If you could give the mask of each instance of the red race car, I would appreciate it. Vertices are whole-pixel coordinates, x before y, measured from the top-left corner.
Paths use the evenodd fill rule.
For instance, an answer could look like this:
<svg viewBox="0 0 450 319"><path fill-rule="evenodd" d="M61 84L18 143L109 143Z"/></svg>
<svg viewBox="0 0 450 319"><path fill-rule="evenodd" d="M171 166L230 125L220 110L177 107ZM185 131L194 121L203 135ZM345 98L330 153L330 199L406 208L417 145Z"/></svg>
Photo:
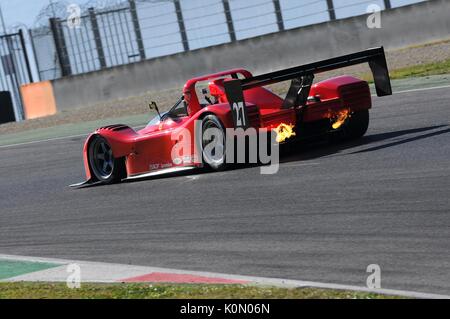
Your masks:
<svg viewBox="0 0 450 319"><path fill-rule="evenodd" d="M228 143L225 139L233 132L237 131L244 135L249 131L275 134L276 143L288 143L292 141L322 134L336 134L345 138L359 138L366 133L369 123L369 110L372 104L368 82L349 76L339 76L314 84L314 75L320 73L362 63L368 63L372 71L378 96L392 95L392 90L384 51L381 47L254 77L248 70L236 69L194 78L188 81L184 87L183 94L174 106L167 112L161 114L154 102L152 106L159 114L144 129L137 131L125 125L115 125L99 128L87 138L84 149L84 163L87 181L74 187L92 184L110 184L128 179L141 178L154 174L207 166L214 170L224 169L228 163L226 150ZM264 86L290 80L292 82L285 98L280 97ZM210 152L204 152L210 143L215 145ZM223 134L205 134L210 129ZM206 83L206 88L199 91L200 83Z"/></svg>

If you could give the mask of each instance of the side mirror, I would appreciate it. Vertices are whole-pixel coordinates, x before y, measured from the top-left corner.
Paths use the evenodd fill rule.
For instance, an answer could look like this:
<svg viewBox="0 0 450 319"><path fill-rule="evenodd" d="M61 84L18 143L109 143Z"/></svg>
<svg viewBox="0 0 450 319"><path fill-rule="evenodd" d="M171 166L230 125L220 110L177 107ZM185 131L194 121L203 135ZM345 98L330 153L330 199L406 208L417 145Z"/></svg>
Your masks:
<svg viewBox="0 0 450 319"><path fill-rule="evenodd" d="M159 114L158 115L162 121L162 118L158 107L156 102L154 101L152 101L149 105L150 110L157 110L155 111Z"/></svg>

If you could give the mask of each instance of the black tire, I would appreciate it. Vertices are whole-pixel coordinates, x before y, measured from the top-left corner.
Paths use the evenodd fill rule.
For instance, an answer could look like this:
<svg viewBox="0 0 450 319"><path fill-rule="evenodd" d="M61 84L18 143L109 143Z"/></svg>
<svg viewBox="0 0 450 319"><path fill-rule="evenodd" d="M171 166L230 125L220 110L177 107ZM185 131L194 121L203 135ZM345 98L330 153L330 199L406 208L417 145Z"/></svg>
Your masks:
<svg viewBox="0 0 450 319"><path fill-rule="evenodd" d="M202 135L200 138L201 143L203 152L202 153L203 162L211 169L214 171L220 171L226 169L226 141L225 130L222 124L218 118L214 115L208 115L203 118L202 123ZM222 137L222 144L220 148L220 141L215 141L215 137L209 138L204 134L207 129L217 129L221 131ZM219 145L219 147L214 147L214 148L210 155L207 148L205 151L205 146L206 146L213 142L215 142L215 145ZM215 152L219 149L219 153Z"/></svg>
<svg viewBox="0 0 450 319"><path fill-rule="evenodd" d="M329 142L334 143L344 141L355 140L360 138L365 135L368 129L370 120L369 110L364 110L362 111L354 112L344 125L337 131L333 132L329 135Z"/></svg>
<svg viewBox="0 0 450 319"><path fill-rule="evenodd" d="M344 129L345 133L347 139L352 140L360 138L365 135L368 129L370 120L369 110L364 110L353 113Z"/></svg>
<svg viewBox="0 0 450 319"><path fill-rule="evenodd" d="M104 184L112 184L120 182L126 175L125 163L123 158L119 159L114 157L111 147L104 137L99 136L94 137L89 146L88 153L89 164L93 177Z"/></svg>

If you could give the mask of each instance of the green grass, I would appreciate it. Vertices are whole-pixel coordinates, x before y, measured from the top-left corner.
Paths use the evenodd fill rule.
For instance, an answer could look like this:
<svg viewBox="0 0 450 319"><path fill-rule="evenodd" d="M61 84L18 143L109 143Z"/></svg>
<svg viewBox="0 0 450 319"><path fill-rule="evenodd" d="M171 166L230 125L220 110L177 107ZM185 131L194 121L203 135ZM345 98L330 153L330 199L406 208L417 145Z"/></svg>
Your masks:
<svg viewBox="0 0 450 319"><path fill-rule="evenodd" d="M426 64L417 65L415 66L402 68L391 71L391 79L401 79L411 77L420 77L433 75L450 74L450 59L444 61Z"/></svg>
<svg viewBox="0 0 450 319"><path fill-rule="evenodd" d="M61 283L0 283L0 299L374 299L399 298L371 293L321 289L309 288L295 288L291 289L270 287L231 285L203 285L191 284L175 285L163 284L159 285L143 284L83 284L81 289L68 289L66 285Z"/></svg>
<svg viewBox="0 0 450 319"><path fill-rule="evenodd" d="M400 79L404 79L414 77L421 77L435 75L450 74L450 59L448 59L443 61L425 64L423 64L391 70L390 71L390 76L392 80ZM366 74L362 77L371 83L373 82L372 74Z"/></svg>

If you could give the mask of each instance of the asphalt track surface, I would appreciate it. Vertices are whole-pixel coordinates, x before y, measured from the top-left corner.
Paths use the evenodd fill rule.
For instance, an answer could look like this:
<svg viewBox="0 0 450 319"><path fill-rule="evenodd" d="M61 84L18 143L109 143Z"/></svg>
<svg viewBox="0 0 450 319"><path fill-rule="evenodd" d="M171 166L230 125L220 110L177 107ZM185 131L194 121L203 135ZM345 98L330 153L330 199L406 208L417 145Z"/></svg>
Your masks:
<svg viewBox="0 0 450 319"><path fill-rule="evenodd" d="M284 157L278 175L261 175L258 166L217 173L160 177L110 186L72 190L67 185L83 180L82 150L83 137L0 148L0 253L8 254L118 263L323 282L364 286L368 275L365 270L369 264L379 264L382 272L382 288L399 289L450 295L450 88L404 93L384 98L375 98L370 130L364 139L347 144L302 146L297 153Z"/></svg>

